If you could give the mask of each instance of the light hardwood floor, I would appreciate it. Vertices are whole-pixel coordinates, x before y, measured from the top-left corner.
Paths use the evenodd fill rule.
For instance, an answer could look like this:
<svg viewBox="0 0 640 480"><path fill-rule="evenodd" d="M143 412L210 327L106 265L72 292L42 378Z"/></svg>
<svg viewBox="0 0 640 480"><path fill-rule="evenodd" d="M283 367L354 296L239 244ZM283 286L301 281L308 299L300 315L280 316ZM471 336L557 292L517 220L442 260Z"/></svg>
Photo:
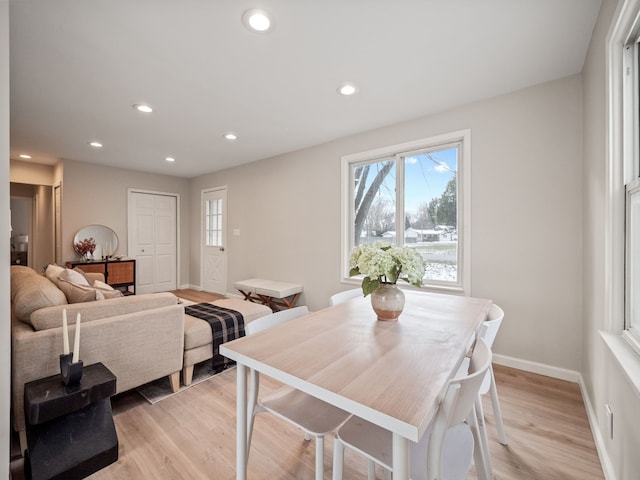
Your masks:
<svg viewBox="0 0 640 480"><path fill-rule="evenodd" d="M211 479L233 480L235 476L235 369L231 369L151 406L134 391L116 396L113 400L114 416L120 444L118 462L90 476L94 480L133 479ZM497 441L489 396L483 399L495 480L510 479L516 480L569 479L591 480L604 478L599 462L578 385L571 383L496 365L495 372L509 446L502 446ZM301 432L270 414L259 414L256 420L247 476L251 479L314 479L314 441L306 442ZM359 455L347 450L345 457L345 479L366 479L366 464ZM325 440L325 479L331 479L332 439ZM263 394L280 386L274 380L263 377L261 387ZM204 301L208 297L190 298L184 292L179 296L196 301ZM382 470L377 470L377 478L383 478ZM477 479L473 469L468 478Z"/></svg>
<svg viewBox="0 0 640 480"><path fill-rule="evenodd" d="M132 391L114 400L115 421L120 442L120 458L118 462L95 474L92 479L145 478L156 479L233 479L235 452L235 368L153 405L149 405ZM495 479L533 480L550 479L599 479L603 477L578 386L574 384L496 365L495 369L509 446L502 446L497 442L489 398L484 398L491 455ZM250 479L314 479L314 443L305 441L300 431L272 415L260 413L256 420L248 470ZM361 457L348 450L345 459L345 479L366 479L366 466ZM325 439L325 479L331 479L332 439ZM265 392L279 387L275 381L264 378L261 385ZM380 469L376 478L384 478ZM472 470L469 479L477 478Z"/></svg>

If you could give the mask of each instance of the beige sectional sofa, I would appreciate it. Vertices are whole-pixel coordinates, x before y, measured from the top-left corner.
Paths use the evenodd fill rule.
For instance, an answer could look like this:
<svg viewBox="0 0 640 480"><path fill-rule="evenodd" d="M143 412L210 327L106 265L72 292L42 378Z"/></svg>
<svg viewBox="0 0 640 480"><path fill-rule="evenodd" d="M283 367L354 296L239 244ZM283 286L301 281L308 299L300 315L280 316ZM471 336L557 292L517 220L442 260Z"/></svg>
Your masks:
<svg viewBox="0 0 640 480"><path fill-rule="evenodd" d="M81 313L80 358L86 366L100 361L117 376L117 392L122 392L165 376L170 376L172 388L176 391L179 387L179 375L183 365L184 339L184 308L173 294L165 293L131 296L79 303L68 304L66 295L51 280L29 268L21 266L11 266L12 370L12 393L13 427L21 433L21 444L24 440L24 416L23 397L24 383L59 373L59 356L62 352L62 321L63 309L67 311L70 345L73 346L76 315Z"/></svg>

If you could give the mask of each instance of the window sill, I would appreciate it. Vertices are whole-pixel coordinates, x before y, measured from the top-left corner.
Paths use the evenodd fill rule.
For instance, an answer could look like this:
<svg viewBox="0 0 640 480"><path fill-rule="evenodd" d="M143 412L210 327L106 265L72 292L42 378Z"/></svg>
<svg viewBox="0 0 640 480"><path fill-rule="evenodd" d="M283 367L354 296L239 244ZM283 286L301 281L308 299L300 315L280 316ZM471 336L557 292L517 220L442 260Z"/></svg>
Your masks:
<svg viewBox="0 0 640 480"><path fill-rule="evenodd" d="M617 334L600 331L601 336L626 376L629 382L635 390L636 394L640 396L640 356L632 347L621 335Z"/></svg>

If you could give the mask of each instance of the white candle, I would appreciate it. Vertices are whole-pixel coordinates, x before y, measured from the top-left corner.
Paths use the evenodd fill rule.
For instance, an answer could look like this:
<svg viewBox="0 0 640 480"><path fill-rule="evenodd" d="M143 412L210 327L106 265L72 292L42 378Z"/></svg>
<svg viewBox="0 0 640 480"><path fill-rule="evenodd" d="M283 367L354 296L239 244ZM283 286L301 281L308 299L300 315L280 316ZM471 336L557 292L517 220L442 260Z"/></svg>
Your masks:
<svg viewBox="0 0 640 480"><path fill-rule="evenodd" d="M69 352L68 329L67 320L67 314L66 309L63 309L63 354L67 355Z"/></svg>
<svg viewBox="0 0 640 480"><path fill-rule="evenodd" d="M80 333L80 329L81 317L79 312L77 315L75 335L74 344L73 356L72 361L73 363L77 363L79 360L79 355Z"/></svg>

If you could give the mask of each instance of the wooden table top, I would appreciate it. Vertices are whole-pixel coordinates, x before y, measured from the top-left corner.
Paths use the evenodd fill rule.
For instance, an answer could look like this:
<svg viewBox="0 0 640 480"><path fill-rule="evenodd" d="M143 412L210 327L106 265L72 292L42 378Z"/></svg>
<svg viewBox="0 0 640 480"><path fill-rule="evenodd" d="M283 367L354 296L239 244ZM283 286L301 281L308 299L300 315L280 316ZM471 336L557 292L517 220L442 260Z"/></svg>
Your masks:
<svg viewBox="0 0 640 480"><path fill-rule="evenodd" d="M413 441L419 441L435 413L439 396L464 356L466 346L487 316L492 300L406 290L406 307L397 322L378 321L368 298L359 297L338 305L324 309L265 331L221 345L220 352L238 362L368 420Z"/></svg>

